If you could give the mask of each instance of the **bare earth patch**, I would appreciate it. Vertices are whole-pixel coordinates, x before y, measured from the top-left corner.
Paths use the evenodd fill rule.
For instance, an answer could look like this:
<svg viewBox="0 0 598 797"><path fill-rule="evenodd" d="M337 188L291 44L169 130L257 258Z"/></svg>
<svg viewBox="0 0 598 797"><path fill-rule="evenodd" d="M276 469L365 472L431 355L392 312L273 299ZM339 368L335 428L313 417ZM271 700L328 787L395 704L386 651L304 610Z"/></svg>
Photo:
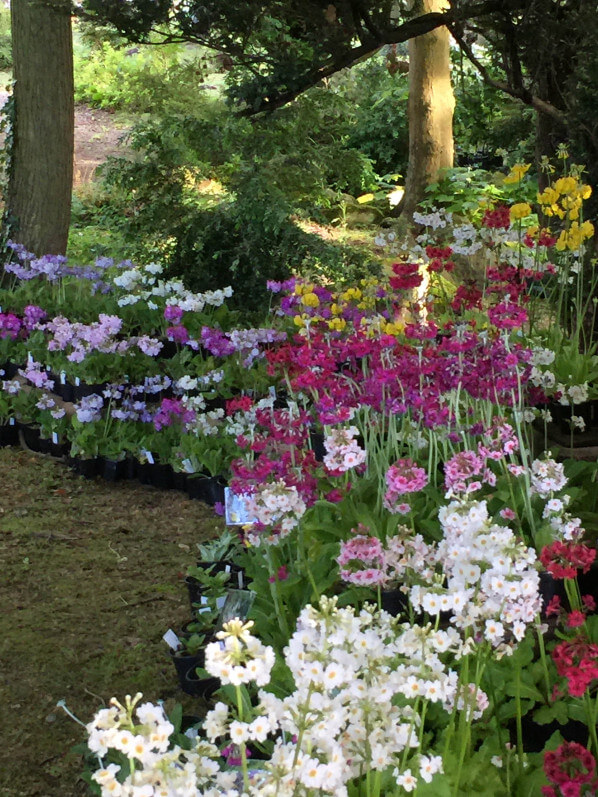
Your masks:
<svg viewBox="0 0 598 797"><path fill-rule="evenodd" d="M209 508L179 492L163 492L133 483L88 482L70 471L65 465L17 448L0 449L0 606L0 795L4 797L72 797L89 793L78 777L83 765L80 757L68 751L85 737L84 731L55 705L61 698L84 723L113 696L142 691L148 699L165 698L167 709L179 700L188 713L201 713L202 703L181 693L162 636L168 627L178 628L189 619L188 599L181 577L188 564L196 562L196 543L217 534L222 524Z"/></svg>
<svg viewBox="0 0 598 797"><path fill-rule="evenodd" d="M103 163L108 157L123 155L126 150L120 140L127 132L127 126L118 121L113 113L79 104L75 109L75 138L74 171L73 179L75 187L93 180L96 168Z"/></svg>
<svg viewBox="0 0 598 797"><path fill-rule="evenodd" d="M75 108L75 122L74 139L75 137L73 183L75 187L92 181L97 167L103 163L108 157L123 155L126 151L125 145L119 141L127 133L129 126L121 121L113 112L99 109L94 109L79 103ZM9 96L8 92L0 90L0 107L5 103Z"/></svg>

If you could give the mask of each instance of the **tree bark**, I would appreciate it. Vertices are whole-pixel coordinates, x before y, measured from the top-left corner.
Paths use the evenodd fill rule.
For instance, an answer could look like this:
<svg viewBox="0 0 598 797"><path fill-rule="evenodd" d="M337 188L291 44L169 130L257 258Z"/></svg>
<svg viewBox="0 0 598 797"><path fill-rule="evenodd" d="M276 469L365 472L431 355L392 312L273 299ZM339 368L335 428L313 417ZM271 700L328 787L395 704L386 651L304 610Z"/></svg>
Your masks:
<svg viewBox="0 0 598 797"><path fill-rule="evenodd" d="M65 254L70 220L73 167L74 133L73 62L70 0L11 0L11 19L14 77L14 102L13 145L5 218L5 234L36 254Z"/></svg>
<svg viewBox="0 0 598 797"><path fill-rule="evenodd" d="M409 127L409 160L404 197L401 207L402 213L410 219L418 203L423 199L426 186L437 179L440 169L453 166L453 117L455 102L451 81L449 33L446 27L441 27L409 41L409 98L408 105ZM446 0L419 0L418 13L440 12L446 9Z"/></svg>

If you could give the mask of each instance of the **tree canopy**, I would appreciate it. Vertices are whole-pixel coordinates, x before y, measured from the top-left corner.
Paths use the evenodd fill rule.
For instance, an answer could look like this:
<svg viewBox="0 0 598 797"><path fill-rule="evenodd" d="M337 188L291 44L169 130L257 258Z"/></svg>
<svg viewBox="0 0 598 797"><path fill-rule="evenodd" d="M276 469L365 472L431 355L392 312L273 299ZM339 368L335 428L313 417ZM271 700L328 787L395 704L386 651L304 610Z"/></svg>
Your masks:
<svg viewBox="0 0 598 797"><path fill-rule="evenodd" d="M196 1L192 0L83 0L79 11L89 19L110 23L130 40L147 41L151 33L163 41L186 41L198 43L224 54L231 74L229 97L249 114L274 109L288 103L308 88L367 57L385 45L401 43L442 26L463 28L472 20L488 19L492 14L502 13L515 14L528 4L523 0L453 0L442 13L419 13L417 2L386 0L265 0L243 0L233 3L223 0Z"/></svg>

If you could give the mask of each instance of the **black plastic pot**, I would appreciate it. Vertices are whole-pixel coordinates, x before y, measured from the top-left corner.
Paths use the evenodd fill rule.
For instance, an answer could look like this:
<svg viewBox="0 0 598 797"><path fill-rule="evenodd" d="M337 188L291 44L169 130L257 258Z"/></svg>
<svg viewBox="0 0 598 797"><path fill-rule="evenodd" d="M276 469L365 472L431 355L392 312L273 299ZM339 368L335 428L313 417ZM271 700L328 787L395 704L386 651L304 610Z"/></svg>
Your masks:
<svg viewBox="0 0 598 797"><path fill-rule="evenodd" d="M86 479L93 479L98 475L99 471L100 462L99 458L84 458L74 457L69 460L69 464L74 471Z"/></svg>
<svg viewBox="0 0 598 797"><path fill-rule="evenodd" d="M202 650L197 653L198 654L188 655L170 651L171 658L175 667L180 686L186 692L186 676L190 670L200 666L204 659L204 651Z"/></svg>
<svg viewBox="0 0 598 797"><path fill-rule="evenodd" d="M99 463L99 473L104 480L111 482L117 482L126 479L128 471L128 464L126 460L115 460L103 458L100 458Z"/></svg>
<svg viewBox="0 0 598 797"><path fill-rule="evenodd" d="M324 444L325 438L323 434L315 431L310 431L310 441L312 450L313 450L316 461L322 462L326 453L325 442Z"/></svg>
<svg viewBox="0 0 598 797"><path fill-rule="evenodd" d="M0 366L0 370L4 370L3 380L9 380L16 376L20 367L19 365L9 361L10 362L5 362Z"/></svg>
<svg viewBox="0 0 598 797"><path fill-rule="evenodd" d="M158 359L170 359L176 356L179 350L179 348L176 342L163 338L162 337L161 341L163 345L158 355Z"/></svg>
<svg viewBox="0 0 598 797"><path fill-rule="evenodd" d="M192 611L194 611L194 604L200 603L203 595L203 588L200 582L194 577L187 576L185 579L185 584L187 588Z"/></svg>
<svg viewBox="0 0 598 797"><path fill-rule="evenodd" d="M396 617L407 612L408 610L408 600L406 595L398 589L392 590L383 590L381 593L381 608L393 617Z"/></svg>
<svg viewBox="0 0 598 797"><path fill-rule="evenodd" d="M42 441L40 434L40 428L33 425L19 422L18 427L22 442L26 448L34 452L41 453L47 453L47 441Z"/></svg>
<svg viewBox="0 0 598 797"><path fill-rule="evenodd" d="M173 483L173 489L181 491L186 493L187 485L187 474L182 471L173 471L173 475L172 479Z"/></svg>
<svg viewBox="0 0 598 797"><path fill-rule="evenodd" d="M19 441L18 428L16 423L6 423L4 424L0 424L0 447L17 445Z"/></svg>
<svg viewBox="0 0 598 797"><path fill-rule="evenodd" d="M556 722L541 725L533 721L532 716L526 715L522 717L522 732L523 748L526 753L538 753L543 751L547 742L555 732L559 731L568 742L576 742L585 746L588 741L588 728L584 723L573 720L568 721L564 726ZM517 742L516 724L514 719L508 722L508 727L511 743L515 746Z"/></svg>
<svg viewBox="0 0 598 797"><path fill-rule="evenodd" d="M185 686L182 687L184 692L190 695L202 697L207 700L217 691L221 684L220 680L215 677L201 678L197 673L195 668L191 668L187 673L185 677Z"/></svg>
<svg viewBox="0 0 598 797"><path fill-rule="evenodd" d="M164 464L156 463L153 468L151 484L158 489L169 490L173 488L173 468L168 464Z"/></svg>
<svg viewBox="0 0 598 797"><path fill-rule="evenodd" d="M200 500L213 507L217 502L224 503L224 490L227 483L220 477L216 477L196 476L188 475L186 482L187 493L192 500Z"/></svg>
<svg viewBox="0 0 598 797"><path fill-rule="evenodd" d="M63 384L56 380L53 392L60 397L63 401L68 402L74 402L74 390L73 386L69 383Z"/></svg>
<svg viewBox="0 0 598 797"><path fill-rule="evenodd" d="M173 483L173 472L172 468L169 464L153 463L146 462L144 463L137 463L136 472L136 478L143 484L149 485L165 490L172 489Z"/></svg>
<svg viewBox="0 0 598 797"><path fill-rule="evenodd" d="M573 406L560 404L555 402L548 405L547 409L550 411L553 423L557 424L562 434L571 435L571 425L570 420L573 415L584 419L586 425L585 430L590 430L594 424L593 417L595 410L593 403L588 401ZM579 434L579 430L573 429L574 435Z"/></svg>

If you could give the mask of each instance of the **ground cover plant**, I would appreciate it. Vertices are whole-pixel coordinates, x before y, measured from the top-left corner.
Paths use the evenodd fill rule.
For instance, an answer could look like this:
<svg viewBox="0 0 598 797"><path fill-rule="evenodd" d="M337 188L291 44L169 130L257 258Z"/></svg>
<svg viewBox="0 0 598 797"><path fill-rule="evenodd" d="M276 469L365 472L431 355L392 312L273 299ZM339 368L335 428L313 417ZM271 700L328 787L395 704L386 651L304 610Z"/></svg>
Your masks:
<svg viewBox="0 0 598 797"><path fill-rule="evenodd" d="M224 474L229 480L228 519L241 528L227 545L225 577L192 569L198 588L196 634L209 625L216 638L206 646L197 673L223 683L197 733L182 734L178 716L133 696L102 710L88 726L88 780L97 793L252 794L463 794L590 793L595 790L596 724L595 521L595 464L557 460L547 441L561 423L565 450L594 434L597 362L592 332L595 267L589 246L595 229L582 210L591 193L580 169L565 163L565 173L540 192L530 181L527 164L517 164L473 207L428 207L413 217L420 229L411 243L379 231L378 247L390 257L389 274L337 287L298 275L268 282L272 305L264 323L249 327L227 304L232 292L227 285L200 294L165 276L159 264L140 266L103 259L84 269L57 257L36 258L17 246L2 299L3 428L39 426L41 438L66 447L77 459L166 467L187 484ZM232 565L242 569L251 596L227 595L245 608L212 621L211 589L229 582ZM480 279L463 283L453 275L475 257Z"/></svg>

